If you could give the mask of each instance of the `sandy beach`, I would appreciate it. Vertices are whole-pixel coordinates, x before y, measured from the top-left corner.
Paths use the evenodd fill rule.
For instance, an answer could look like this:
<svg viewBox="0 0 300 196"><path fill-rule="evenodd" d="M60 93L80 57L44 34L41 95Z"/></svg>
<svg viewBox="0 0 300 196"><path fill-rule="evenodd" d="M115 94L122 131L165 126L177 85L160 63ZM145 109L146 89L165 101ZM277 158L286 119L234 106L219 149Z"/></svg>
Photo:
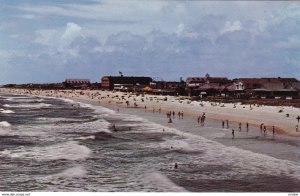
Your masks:
<svg viewBox="0 0 300 196"><path fill-rule="evenodd" d="M166 113L174 111L177 117L178 112L183 112L184 115L192 116L196 118L204 113L208 119L220 120L220 126L222 121L226 122L226 120L237 125L242 122L242 128L245 128L247 121L250 126L260 127L261 123L266 126L267 132L272 132L272 127L275 126L275 133L285 134L291 136L300 136L300 132L296 132L296 127L299 124L296 118L300 113L300 109L292 107L253 105L243 105L238 103L234 104L230 103L217 103L202 101L191 101L183 97L166 96L158 95L137 95L130 93L93 90L62 90L58 91L50 90L45 90L41 91L37 90L31 91L19 89L1 89L2 92L21 94L28 94L42 96L48 96L72 99L78 101L87 101L96 104L111 104L120 107L125 107L135 108L151 112L157 112Z"/></svg>

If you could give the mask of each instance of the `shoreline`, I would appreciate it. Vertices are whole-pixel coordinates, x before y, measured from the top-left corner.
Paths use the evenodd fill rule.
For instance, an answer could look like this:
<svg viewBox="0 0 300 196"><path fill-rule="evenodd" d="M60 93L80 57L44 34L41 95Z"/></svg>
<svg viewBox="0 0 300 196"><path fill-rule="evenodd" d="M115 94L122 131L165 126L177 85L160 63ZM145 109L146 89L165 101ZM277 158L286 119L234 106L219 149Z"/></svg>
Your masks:
<svg viewBox="0 0 300 196"><path fill-rule="evenodd" d="M236 124L242 123L242 127L244 128L247 121L251 127L259 127L263 122L266 127L268 132L272 132L272 126L275 126L275 133L285 135L298 137L300 136L300 132L296 132L296 125L300 126L296 118L300 113L300 109L298 108L283 106L264 106L254 105L256 106L228 103L220 103L201 101L191 101L172 96L152 95L137 96L131 93L107 91L91 90L43 90L41 91L37 90L31 91L24 89L8 89L0 88L0 92L7 93L47 96L48 97L68 98L76 101L91 102L95 105L111 105L122 108L135 108L141 110L145 110L149 112L153 111L156 112L160 110L162 114L166 114L168 112L175 112L176 116L178 112L182 112L186 115L196 118L204 112L207 118L213 120L217 120L221 122L227 120L231 123ZM290 117L285 117L287 113ZM129 105L126 104L127 101Z"/></svg>

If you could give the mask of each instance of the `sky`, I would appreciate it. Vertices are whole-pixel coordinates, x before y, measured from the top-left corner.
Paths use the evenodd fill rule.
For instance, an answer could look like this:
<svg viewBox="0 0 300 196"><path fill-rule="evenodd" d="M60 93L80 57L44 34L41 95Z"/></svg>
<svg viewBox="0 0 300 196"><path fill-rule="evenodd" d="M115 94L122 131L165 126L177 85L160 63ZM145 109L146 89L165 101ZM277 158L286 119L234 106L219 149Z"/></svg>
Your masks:
<svg viewBox="0 0 300 196"><path fill-rule="evenodd" d="M87 78L94 82L99 82L101 77L105 75L118 75L119 71L128 76L150 76L158 80L177 80L181 77L185 78L189 76L204 76L207 72L212 76L225 76L230 78L249 77L294 77L300 79L300 2L294 1L241 1L151 0L55 0L48 1L31 0L0 0L0 84L15 83L40 83L61 82L68 78Z"/></svg>

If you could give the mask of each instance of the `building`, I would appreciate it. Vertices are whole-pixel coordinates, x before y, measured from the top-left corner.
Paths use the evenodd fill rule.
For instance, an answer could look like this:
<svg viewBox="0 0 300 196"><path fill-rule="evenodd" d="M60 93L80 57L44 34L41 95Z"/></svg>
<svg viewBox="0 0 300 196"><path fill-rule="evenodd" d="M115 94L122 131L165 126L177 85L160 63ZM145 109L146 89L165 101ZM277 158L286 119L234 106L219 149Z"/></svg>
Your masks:
<svg viewBox="0 0 300 196"><path fill-rule="evenodd" d="M183 81L179 82L173 81L154 81L150 83L150 86L153 90L152 91L152 93L156 94L169 95L185 95L185 89L186 83Z"/></svg>
<svg viewBox="0 0 300 196"><path fill-rule="evenodd" d="M221 94L222 90L224 90L228 84L230 84L231 81L226 77L212 77L208 74L206 74L205 77L188 77L186 80L186 90L188 95L191 96L198 96L202 94L203 95L212 95Z"/></svg>
<svg viewBox="0 0 300 196"><path fill-rule="evenodd" d="M114 90L131 90L136 87L138 87L149 86L152 81L152 78L150 77L146 77L128 76L124 76L120 75L122 76L103 76L101 79L101 86L103 89Z"/></svg>
<svg viewBox="0 0 300 196"><path fill-rule="evenodd" d="M65 88L86 88L90 86L90 80L88 79L66 79L64 83Z"/></svg>
<svg viewBox="0 0 300 196"><path fill-rule="evenodd" d="M239 98L247 97L264 98L277 98L275 99L284 98L294 98L299 97L299 91L297 88L299 84L298 80L294 78L283 78L277 77L279 78L240 78L234 81L235 89L235 95Z"/></svg>

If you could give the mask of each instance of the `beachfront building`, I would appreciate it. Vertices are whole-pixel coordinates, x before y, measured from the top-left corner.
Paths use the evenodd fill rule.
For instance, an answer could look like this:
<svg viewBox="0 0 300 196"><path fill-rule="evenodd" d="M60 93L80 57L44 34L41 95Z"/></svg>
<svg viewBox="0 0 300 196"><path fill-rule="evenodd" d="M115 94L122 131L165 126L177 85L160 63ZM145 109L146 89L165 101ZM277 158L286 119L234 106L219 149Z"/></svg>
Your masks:
<svg viewBox="0 0 300 196"><path fill-rule="evenodd" d="M151 86L152 90L151 92L154 94L163 95L185 95L185 89L186 83L183 81L179 82L173 81L154 81L150 83L150 88Z"/></svg>
<svg viewBox="0 0 300 196"><path fill-rule="evenodd" d="M120 75L122 76L103 76L101 79L101 86L103 89L112 90L132 91L135 91L143 88L150 85L150 82L152 82L152 78L150 77L146 77L130 76L126 76Z"/></svg>
<svg viewBox="0 0 300 196"><path fill-rule="evenodd" d="M226 91L227 87L228 87L232 84L230 80L226 77L212 77L208 74L206 74L205 77L188 77L186 80L186 91L189 96L197 96L201 95L202 96L217 95L221 95L223 91Z"/></svg>
<svg viewBox="0 0 300 196"><path fill-rule="evenodd" d="M240 78L234 81L235 89L235 93L236 97L241 98L251 98L249 97L258 98L272 98L281 99L283 98L290 99L299 97L299 89L300 85L298 80L294 78L283 78L277 77L279 78Z"/></svg>
<svg viewBox="0 0 300 196"><path fill-rule="evenodd" d="M77 89L86 88L90 86L90 80L88 79L66 79L65 82L63 82L65 88L73 88Z"/></svg>

